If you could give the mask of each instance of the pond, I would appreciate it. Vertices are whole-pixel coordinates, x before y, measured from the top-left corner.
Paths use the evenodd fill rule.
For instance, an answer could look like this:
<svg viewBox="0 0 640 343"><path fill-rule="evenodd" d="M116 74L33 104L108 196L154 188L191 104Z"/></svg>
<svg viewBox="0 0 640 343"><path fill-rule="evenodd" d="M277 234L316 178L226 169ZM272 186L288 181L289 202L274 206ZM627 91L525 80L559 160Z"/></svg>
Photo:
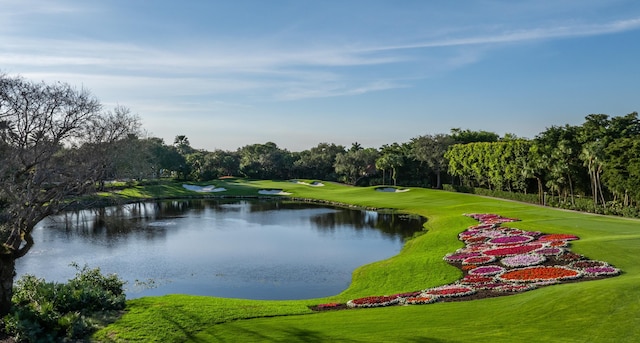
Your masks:
<svg viewBox="0 0 640 343"><path fill-rule="evenodd" d="M399 252L405 239L421 229L425 219L420 217L286 201L235 199L204 199L149 202L68 213L45 219L33 231L35 245L27 255L16 262L17 275L32 274L49 281L65 282L77 273L70 263L101 269L104 274L116 273L127 282L125 286L128 298L179 293L184 294L253 299L304 299L334 295L349 287L352 272L359 266L391 257Z"/></svg>

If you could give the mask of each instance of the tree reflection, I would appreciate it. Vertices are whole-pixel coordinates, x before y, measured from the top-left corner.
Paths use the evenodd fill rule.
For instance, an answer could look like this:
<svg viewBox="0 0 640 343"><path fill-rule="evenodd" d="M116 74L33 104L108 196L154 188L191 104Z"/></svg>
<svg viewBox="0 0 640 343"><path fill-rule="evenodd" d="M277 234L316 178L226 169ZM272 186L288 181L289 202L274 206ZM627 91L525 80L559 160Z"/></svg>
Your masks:
<svg viewBox="0 0 640 343"><path fill-rule="evenodd" d="M416 232L422 230L423 225L426 221L424 217L406 215L395 213L383 213L371 211L344 209L340 209L335 212L316 215L309 219L321 230L332 231L341 226L348 225L357 230L362 230L374 228L382 232L385 236L405 238L411 237Z"/></svg>
<svg viewBox="0 0 640 343"><path fill-rule="evenodd" d="M299 202L252 199L190 199L188 200L170 200L134 203L124 205L69 212L48 219L43 223L48 229L55 228L69 236L74 235L88 239L95 239L99 237L106 240L122 239L129 235L143 235L148 239L165 238L169 227L168 221L172 219L200 215L206 211L212 211L214 215L235 212L243 212L298 211L314 209L330 209L330 211L310 214L309 219L315 228L321 231L333 231L342 226L348 226L356 230L378 229L385 236L393 238L406 238L421 230L426 221L424 217L403 214L327 206L327 205Z"/></svg>
<svg viewBox="0 0 640 343"><path fill-rule="evenodd" d="M105 207L76 211L69 211L54 217L48 218L44 224L49 229L55 229L69 236L77 236L91 240L101 239L107 241L125 238L132 234L142 234L149 239L165 238L166 234L166 227L150 225L162 218L163 208L170 202L165 204L149 202L147 203L136 203L119 206Z"/></svg>

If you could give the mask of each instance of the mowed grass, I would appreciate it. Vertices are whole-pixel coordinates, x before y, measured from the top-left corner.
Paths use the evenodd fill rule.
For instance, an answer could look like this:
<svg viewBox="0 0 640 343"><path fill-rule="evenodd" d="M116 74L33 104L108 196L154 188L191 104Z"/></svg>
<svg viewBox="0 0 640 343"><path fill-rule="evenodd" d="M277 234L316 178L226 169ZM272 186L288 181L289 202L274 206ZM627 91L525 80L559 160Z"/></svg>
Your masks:
<svg viewBox="0 0 640 343"><path fill-rule="evenodd" d="M289 197L322 200L367 207L390 208L427 217L426 233L409 240L397 256L361 267L354 271L351 286L340 294L326 298L295 301L263 301L175 295L137 299L128 302L127 312L120 320L97 333L96 339L104 341L176 342L495 342L640 342L640 221L613 217L597 216L463 194L416 188L400 193L377 192L374 187L359 188L327 183L322 188L282 181L252 181L233 179L215 182L215 186L228 188L224 195L256 196L259 189L280 189L292 193ZM311 312L307 306L327 302L342 302L359 297L412 291L454 282L462 275L460 271L444 262L441 257L463 246L456 235L475 222L463 213L495 213L523 220L503 225L551 233L566 233L578 235L581 239L572 243L571 250L591 258L608 262L623 270L623 275L606 279L555 285L515 295L489 299L423 305L321 312ZM189 195L180 185L165 185L158 188L142 188L135 190L138 196L149 198Z"/></svg>

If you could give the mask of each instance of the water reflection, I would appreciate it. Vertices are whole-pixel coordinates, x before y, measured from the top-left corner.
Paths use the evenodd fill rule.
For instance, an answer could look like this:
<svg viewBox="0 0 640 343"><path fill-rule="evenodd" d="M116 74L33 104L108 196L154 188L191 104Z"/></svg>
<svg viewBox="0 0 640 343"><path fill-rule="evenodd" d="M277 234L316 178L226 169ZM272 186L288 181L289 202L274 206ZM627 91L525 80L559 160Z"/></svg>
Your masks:
<svg viewBox="0 0 640 343"><path fill-rule="evenodd" d="M403 215L330 207L314 204L285 201L208 199L204 200L176 200L140 203L68 213L44 220L34 231L35 248L17 263L18 275L30 273L51 281L64 282L76 271L66 266L72 262L97 267L108 273L115 272L128 282L127 297L179 293L260 299L294 299L320 297L336 294L348 286L352 271L358 266L392 256L399 251L405 238L422 229L424 219ZM151 280L154 288L135 289L136 280Z"/></svg>
<svg viewBox="0 0 640 343"><path fill-rule="evenodd" d="M349 224L356 230L364 230L374 228L378 230L386 236L390 238L398 238L396 237L406 238L411 237L414 233L422 228L424 221L422 217L387 213L381 213L373 211L338 211L314 216L310 218L319 230L332 231L343 225Z"/></svg>

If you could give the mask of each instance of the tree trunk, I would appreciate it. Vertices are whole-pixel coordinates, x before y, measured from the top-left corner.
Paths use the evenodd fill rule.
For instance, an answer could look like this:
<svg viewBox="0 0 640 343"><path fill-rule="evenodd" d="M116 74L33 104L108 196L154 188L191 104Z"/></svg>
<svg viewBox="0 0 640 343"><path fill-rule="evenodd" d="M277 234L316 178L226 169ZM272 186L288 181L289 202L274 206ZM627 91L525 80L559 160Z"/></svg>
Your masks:
<svg viewBox="0 0 640 343"><path fill-rule="evenodd" d="M630 201L629 197L628 192L625 188L625 190L623 203L623 207L624 206L626 207L631 205L629 199Z"/></svg>
<svg viewBox="0 0 640 343"><path fill-rule="evenodd" d="M545 205L544 196L543 192L544 192L542 181L540 177L536 177L538 188L539 204L544 205Z"/></svg>
<svg viewBox="0 0 640 343"><path fill-rule="evenodd" d="M13 282L16 275L15 266L15 262L18 258L22 257L30 250L34 243L33 237L29 234L34 225L27 225L23 219L20 223L25 227L29 227L29 230L13 230L7 240L4 244L5 252L0 255L0 319L8 314L12 306Z"/></svg>
<svg viewBox="0 0 640 343"><path fill-rule="evenodd" d="M12 305L11 301L13 293L13 284L14 278L16 274L15 269L15 258L11 255L2 255L0 258L0 317L3 317L8 314L10 310Z"/></svg>
<svg viewBox="0 0 640 343"><path fill-rule="evenodd" d="M592 180L593 198L594 204L597 208L598 202L598 193L597 180L595 171L593 171L592 174Z"/></svg>
<svg viewBox="0 0 640 343"><path fill-rule="evenodd" d="M606 203L602 189L602 185L601 181L600 176L602 172L601 166L599 166L596 176L596 182L598 189L599 196L603 206L604 207L606 208Z"/></svg>
<svg viewBox="0 0 640 343"><path fill-rule="evenodd" d="M570 192L571 202L573 206L575 206L575 202L574 193L573 184L572 180L571 175L570 173L567 173L568 183L569 181Z"/></svg>

